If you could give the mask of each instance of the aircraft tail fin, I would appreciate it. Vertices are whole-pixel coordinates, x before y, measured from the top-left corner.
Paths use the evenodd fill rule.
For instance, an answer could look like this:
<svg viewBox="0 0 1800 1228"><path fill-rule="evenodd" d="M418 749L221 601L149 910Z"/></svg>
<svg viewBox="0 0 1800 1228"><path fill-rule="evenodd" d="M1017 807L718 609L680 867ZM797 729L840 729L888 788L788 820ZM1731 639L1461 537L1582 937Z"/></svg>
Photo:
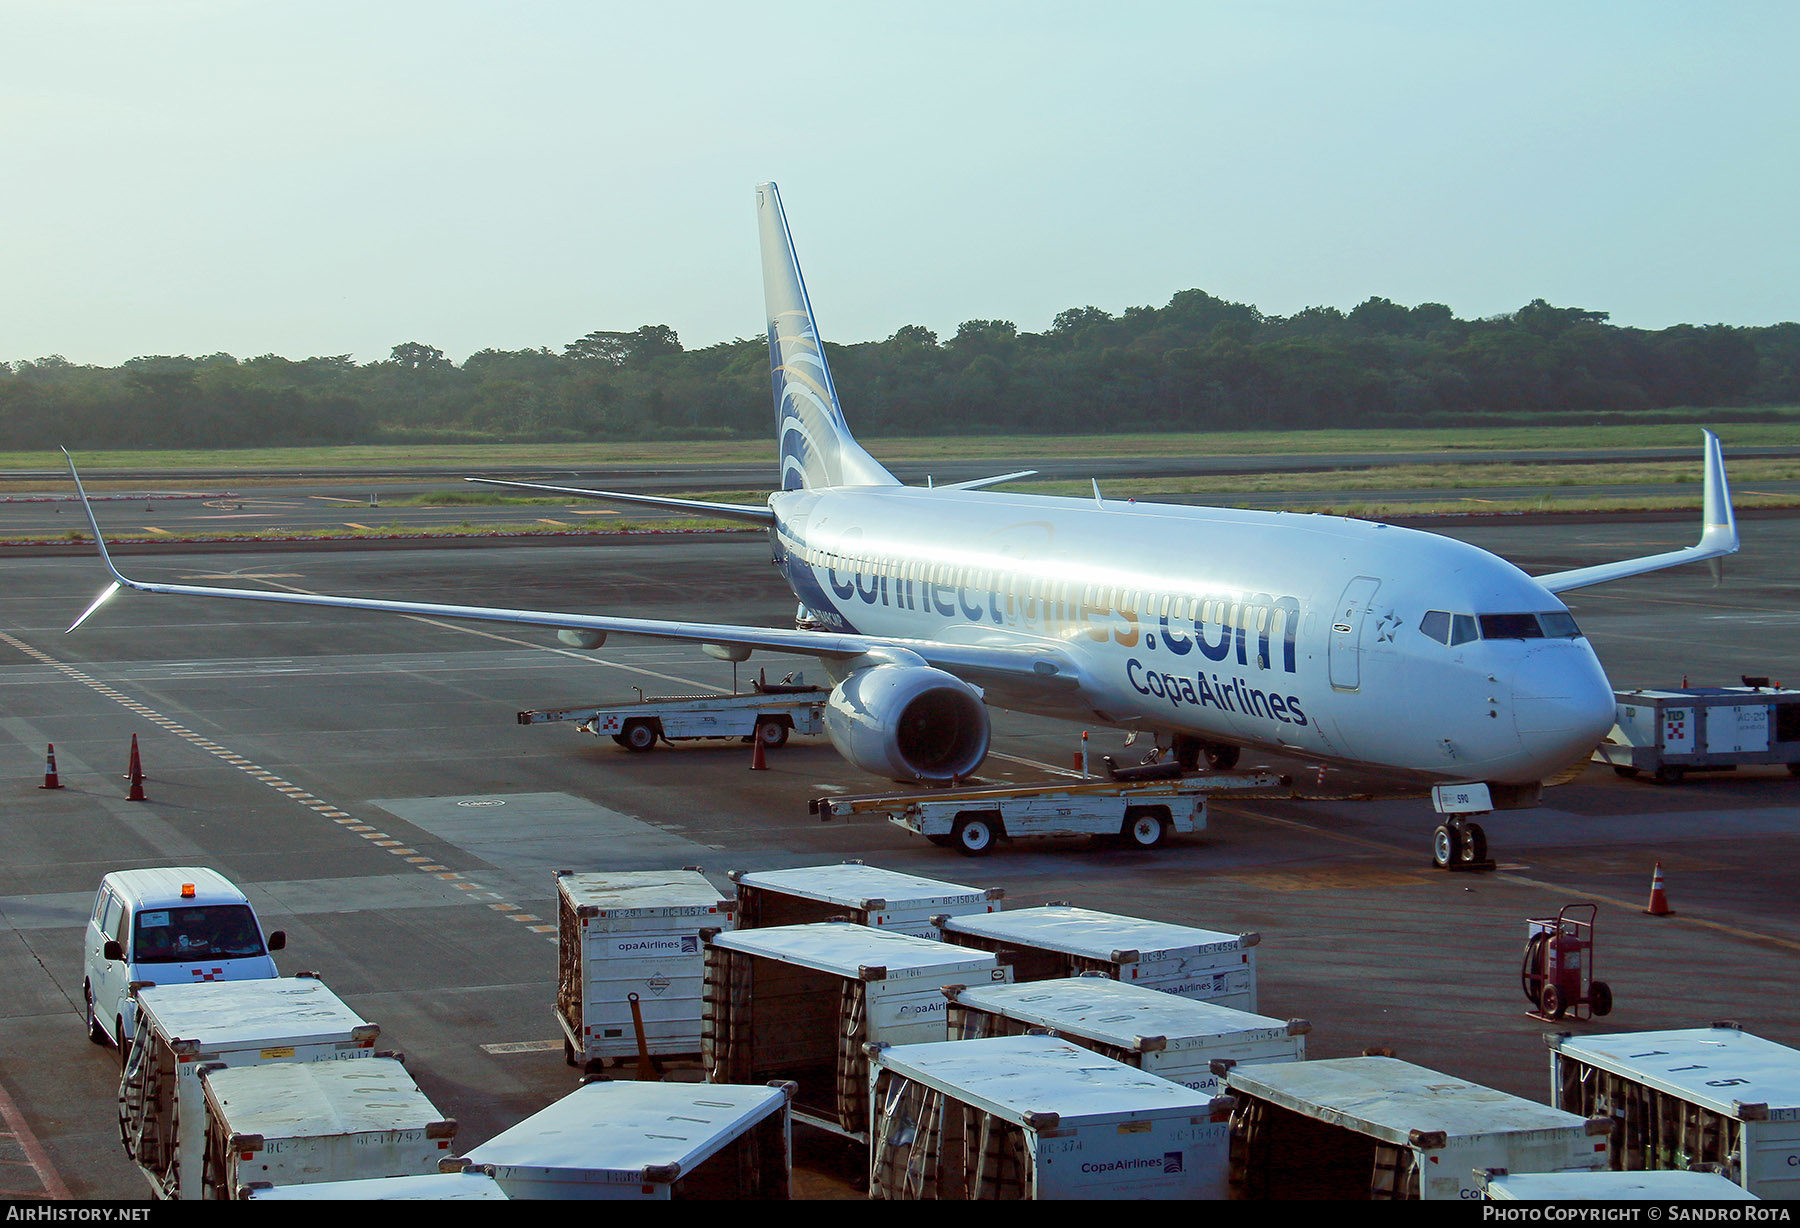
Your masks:
<svg viewBox="0 0 1800 1228"><path fill-rule="evenodd" d="M899 485L898 481L855 442L845 422L810 306L776 185L768 182L756 188L774 405L781 470L781 487L786 490L840 486Z"/></svg>

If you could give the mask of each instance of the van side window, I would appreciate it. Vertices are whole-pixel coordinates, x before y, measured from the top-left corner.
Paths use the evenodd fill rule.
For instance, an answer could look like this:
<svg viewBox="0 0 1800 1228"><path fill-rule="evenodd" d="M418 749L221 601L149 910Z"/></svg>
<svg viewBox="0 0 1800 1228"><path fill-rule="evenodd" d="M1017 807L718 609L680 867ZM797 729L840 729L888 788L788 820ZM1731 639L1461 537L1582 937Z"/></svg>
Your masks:
<svg viewBox="0 0 1800 1228"><path fill-rule="evenodd" d="M129 936L130 914L123 908L121 903L115 899L109 907L112 911L111 922L106 931L110 937L118 941L122 947L129 949Z"/></svg>

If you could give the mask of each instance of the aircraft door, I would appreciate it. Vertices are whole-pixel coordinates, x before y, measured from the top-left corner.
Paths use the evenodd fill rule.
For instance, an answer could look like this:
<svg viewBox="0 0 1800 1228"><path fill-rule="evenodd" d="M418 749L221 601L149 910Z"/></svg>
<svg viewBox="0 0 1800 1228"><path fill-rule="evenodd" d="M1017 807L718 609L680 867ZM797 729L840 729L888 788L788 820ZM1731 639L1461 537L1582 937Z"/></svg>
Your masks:
<svg viewBox="0 0 1800 1228"><path fill-rule="evenodd" d="M1381 582L1377 578L1358 576L1349 583L1333 610L1328 653L1330 682L1335 691L1357 691L1361 684L1361 639L1370 603Z"/></svg>

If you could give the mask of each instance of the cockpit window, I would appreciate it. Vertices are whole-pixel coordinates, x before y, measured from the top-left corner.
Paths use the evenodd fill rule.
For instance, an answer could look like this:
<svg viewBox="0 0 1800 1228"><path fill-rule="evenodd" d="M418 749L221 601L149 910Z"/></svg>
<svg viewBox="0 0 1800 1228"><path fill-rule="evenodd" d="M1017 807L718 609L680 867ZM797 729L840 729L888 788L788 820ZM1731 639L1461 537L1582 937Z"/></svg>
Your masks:
<svg viewBox="0 0 1800 1228"><path fill-rule="evenodd" d="M1531 639L1544 637L1536 615L1530 614L1484 614L1479 617L1482 639Z"/></svg>
<svg viewBox="0 0 1800 1228"><path fill-rule="evenodd" d="M1473 615L1434 610L1426 613L1420 621L1420 631L1437 642L1453 646L1481 639L1493 640L1579 637L1581 633L1573 617L1565 612Z"/></svg>

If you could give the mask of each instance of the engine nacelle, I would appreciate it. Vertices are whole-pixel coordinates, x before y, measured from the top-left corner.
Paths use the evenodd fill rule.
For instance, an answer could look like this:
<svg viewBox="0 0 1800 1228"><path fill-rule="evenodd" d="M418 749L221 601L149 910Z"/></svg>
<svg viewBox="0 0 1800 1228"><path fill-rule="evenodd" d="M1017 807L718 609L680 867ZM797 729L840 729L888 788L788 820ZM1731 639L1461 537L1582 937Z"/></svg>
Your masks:
<svg viewBox="0 0 1800 1228"><path fill-rule="evenodd" d="M973 687L945 671L923 665L881 664L854 671L836 686L827 702L824 718L825 730L841 756L861 769L902 781L947 784L972 774L986 757L991 737L986 705Z"/></svg>

